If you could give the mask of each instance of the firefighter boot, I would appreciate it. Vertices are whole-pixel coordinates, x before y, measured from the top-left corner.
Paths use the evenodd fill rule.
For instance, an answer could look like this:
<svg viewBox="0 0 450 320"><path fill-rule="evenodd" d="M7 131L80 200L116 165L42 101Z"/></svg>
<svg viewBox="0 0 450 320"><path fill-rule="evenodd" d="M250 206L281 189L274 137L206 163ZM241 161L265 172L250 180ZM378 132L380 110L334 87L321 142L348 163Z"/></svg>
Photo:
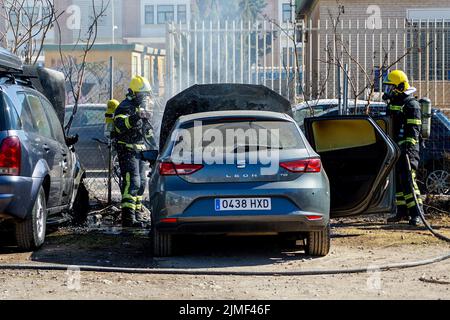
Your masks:
<svg viewBox="0 0 450 320"><path fill-rule="evenodd" d="M397 212L396 215L388 218L387 221L389 223L398 223L402 221L408 221L408 214L406 208L402 207L404 206L400 206L397 208Z"/></svg>
<svg viewBox="0 0 450 320"><path fill-rule="evenodd" d="M122 212L122 227L127 228L142 228L143 226L144 225L140 222L136 220L136 216L135 212L128 209L124 209Z"/></svg>

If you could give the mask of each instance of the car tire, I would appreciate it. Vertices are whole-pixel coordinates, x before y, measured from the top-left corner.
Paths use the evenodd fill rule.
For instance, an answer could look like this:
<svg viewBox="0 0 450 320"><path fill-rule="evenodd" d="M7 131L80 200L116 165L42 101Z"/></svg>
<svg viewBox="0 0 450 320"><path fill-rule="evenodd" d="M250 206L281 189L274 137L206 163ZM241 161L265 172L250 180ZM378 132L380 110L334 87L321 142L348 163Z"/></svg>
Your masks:
<svg viewBox="0 0 450 320"><path fill-rule="evenodd" d="M309 232L306 243L306 254L312 256L323 257L329 254L331 245L330 226L328 225L324 230L316 232Z"/></svg>
<svg viewBox="0 0 450 320"><path fill-rule="evenodd" d="M15 229L16 242L20 249L28 251L33 251L41 247L45 243L46 229L47 217L46 196L43 188L41 187L37 196L30 215L23 221L16 222Z"/></svg>
<svg viewBox="0 0 450 320"><path fill-rule="evenodd" d="M151 232L152 243L153 255L155 257L167 257L172 255L173 253L173 236L170 234L161 232L153 228Z"/></svg>
<svg viewBox="0 0 450 320"><path fill-rule="evenodd" d="M74 202L72 210L72 223L77 226L80 226L86 223L90 207L89 193L83 181L79 184L77 195Z"/></svg>

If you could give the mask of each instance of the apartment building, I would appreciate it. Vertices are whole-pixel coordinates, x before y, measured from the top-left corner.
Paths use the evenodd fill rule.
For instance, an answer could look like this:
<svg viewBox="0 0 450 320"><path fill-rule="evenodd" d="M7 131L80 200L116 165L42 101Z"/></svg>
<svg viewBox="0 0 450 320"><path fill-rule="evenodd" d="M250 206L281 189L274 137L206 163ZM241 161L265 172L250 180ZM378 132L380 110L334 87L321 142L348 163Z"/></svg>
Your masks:
<svg viewBox="0 0 450 320"><path fill-rule="evenodd" d="M191 18L191 0L111 0L110 4L107 9L103 17L99 21L98 38L97 43L138 43L161 49L165 47L166 37L166 23L173 22L187 23ZM76 41L80 33L85 34L93 16L94 11L91 0L62 0L57 2L59 10L66 12L62 20L68 22L62 25L61 36L63 43L72 43ZM101 6L101 1L95 1L97 13Z"/></svg>

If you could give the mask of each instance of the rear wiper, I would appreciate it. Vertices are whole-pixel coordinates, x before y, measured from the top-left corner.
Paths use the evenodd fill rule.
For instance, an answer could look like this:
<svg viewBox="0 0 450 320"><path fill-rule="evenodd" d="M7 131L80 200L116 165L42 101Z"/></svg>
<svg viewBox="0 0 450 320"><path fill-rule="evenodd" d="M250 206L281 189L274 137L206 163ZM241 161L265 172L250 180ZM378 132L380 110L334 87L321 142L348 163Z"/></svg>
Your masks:
<svg viewBox="0 0 450 320"><path fill-rule="evenodd" d="M255 145L254 145L247 145L243 146L236 146L234 150L236 153L239 149L240 148L245 148L245 150L250 150L250 148L253 148L255 150L263 149L272 150L283 150L285 149L281 146L276 147L276 146Z"/></svg>

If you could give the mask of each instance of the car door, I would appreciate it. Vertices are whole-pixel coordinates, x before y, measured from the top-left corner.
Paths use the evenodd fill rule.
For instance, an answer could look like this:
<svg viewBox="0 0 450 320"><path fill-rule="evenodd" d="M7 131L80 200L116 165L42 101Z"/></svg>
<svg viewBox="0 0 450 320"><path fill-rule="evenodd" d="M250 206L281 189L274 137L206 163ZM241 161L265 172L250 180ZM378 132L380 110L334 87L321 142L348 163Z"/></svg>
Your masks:
<svg viewBox="0 0 450 320"><path fill-rule="evenodd" d="M332 116L328 117L312 118L305 119L305 134L311 145L322 158L323 166L329 177L331 193L331 217L339 217L357 215L365 213L390 212L393 204L391 191L387 191L390 177L400 154L399 149L386 132L378 125L376 120L368 116Z"/></svg>
<svg viewBox="0 0 450 320"><path fill-rule="evenodd" d="M105 118L106 106L102 107L83 105L78 110L71 127L71 135L79 134L79 141L76 146L76 149L83 167L90 172L96 171L105 172L109 165L109 150L107 144L100 142L105 140L104 130L105 126Z"/></svg>
<svg viewBox="0 0 450 320"><path fill-rule="evenodd" d="M29 91L18 93L18 99L24 103L28 103L33 120L34 125L37 129L43 154L43 158L46 162L48 164L50 177L50 187L47 208L54 208L61 205L62 195L62 165L63 161L60 146L53 138L51 128L43 107L39 96Z"/></svg>
<svg viewBox="0 0 450 320"><path fill-rule="evenodd" d="M45 99L46 98L41 97L41 101L49 122L52 131L52 135L53 139L58 145L58 151L60 152L62 159L62 175L61 179L62 195L61 203L64 205L69 204L73 190L74 183L73 166L71 152L68 147L65 141L65 137L62 125L53 107L50 102Z"/></svg>

